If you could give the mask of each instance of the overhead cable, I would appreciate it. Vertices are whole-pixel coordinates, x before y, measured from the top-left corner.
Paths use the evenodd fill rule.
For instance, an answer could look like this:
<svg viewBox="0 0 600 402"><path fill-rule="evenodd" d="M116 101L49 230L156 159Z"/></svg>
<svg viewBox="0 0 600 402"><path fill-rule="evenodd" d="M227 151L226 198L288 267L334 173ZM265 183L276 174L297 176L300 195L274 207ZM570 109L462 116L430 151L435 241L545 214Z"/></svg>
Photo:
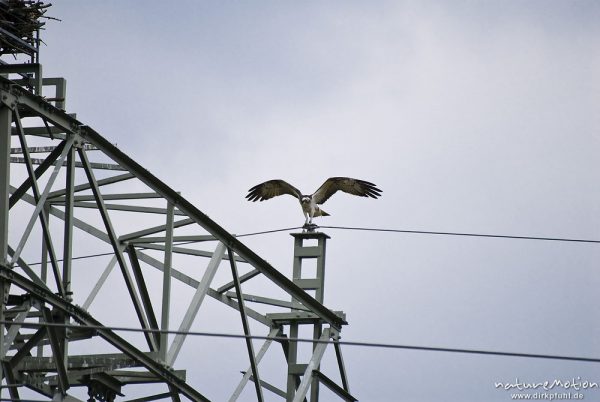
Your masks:
<svg viewBox="0 0 600 402"><path fill-rule="evenodd" d="M77 325L62 323L42 323L26 322L17 324L11 321L0 321L0 324L9 325L13 324L31 328L48 327L54 327L76 329L87 329L97 331L108 330L118 332L154 333L197 336L219 338L244 339L271 340L276 341L306 343L318 343L337 344L347 346L368 347L379 348L413 350L418 351L441 352L498 356L528 358L548 359L585 362L600 363L600 358L576 357L570 356L539 354L507 352L456 348L421 346L396 344L359 341L340 341L302 338L291 338L284 336L277 336L273 337L256 335L250 335L226 333L168 330L135 328L129 327L107 326Z"/></svg>
<svg viewBox="0 0 600 402"><path fill-rule="evenodd" d="M390 233L417 234L431 235L452 236L491 238L544 241L563 242L585 243L592 244L600 244L600 240L548 237L543 237L512 235L486 234L480 233L458 232L430 231L401 229L372 228L364 227L332 226L317 226L316 229L323 228L323 229L346 230L366 231ZM290 227L235 235L236 238L253 236L300 229L304 227ZM74 260L98 257L102 256L113 255L113 252L95 254L73 257ZM175 242L174 245L177 246L198 243L194 239L193 241ZM42 262L27 264L33 266L42 264ZM139 248L144 249L141 245ZM56 260L59 262L63 260Z"/></svg>
<svg viewBox="0 0 600 402"><path fill-rule="evenodd" d="M374 228L358 227L334 226L320 226L320 228L332 229L364 231L385 232L397 233L414 234L437 235L474 237L495 238L509 239L530 240L565 242L590 243L599 244L600 240L580 239L567 238L545 237L524 236L516 235L509 235L487 234L478 233L458 232L428 231L417 230L395 229Z"/></svg>

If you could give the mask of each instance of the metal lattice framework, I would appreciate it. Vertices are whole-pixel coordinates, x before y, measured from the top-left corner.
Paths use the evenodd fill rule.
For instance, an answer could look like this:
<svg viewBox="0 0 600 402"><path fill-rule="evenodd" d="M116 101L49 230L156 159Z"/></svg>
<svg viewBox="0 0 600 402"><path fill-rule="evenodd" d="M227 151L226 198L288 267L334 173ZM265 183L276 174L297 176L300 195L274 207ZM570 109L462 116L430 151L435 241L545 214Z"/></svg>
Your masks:
<svg viewBox="0 0 600 402"><path fill-rule="evenodd" d="M163 383L163 392L139 397L137 401L186 398L196 401L209 401L210 395L185 379L186 372L175 365L188 331L207 296L225 309L236 310L246 336L251 335L250 325L263 326L267 338L257 354L249 337L245 341L249 366L230 400L236 400L248 382L254 382L256 399L263 401L263 388L289 401L318 400L318 383L323 384L344 400L352 400L338 342L339 332L346 323L344 313L331 311L322 304L322 276L318 285L303 279L290 280L204 213L96 132L64 111L64 79L42 79L39 65L6 66L0 73L31 71L27 78L28 89L24 82L0 77L0 347L3 393L18 401L24 388L56 401L79 400L69 392L74 387L86 387L90 400L112 401L132 384ZM318 369L329 343L314 343L305 365L298 359L296 336L300 325L314 326L314 339L333 342L342 385L338 385ZM116 322L102 322L94 316L119 298L125 301L112 316L130 314L143 336L124 338L108 327ZM287 380L288 390L278 389L261 376L259 362L273 342L283 346L280 371ZM191 288L193 294L179 323L170 317L173 305L172 279ZM325 247L304 247L296 242L294 271L303 258L318 258L323 269ZM92 275L98 264L75 258L98 250L108 251L99 278ZM267 296L244 294L241 287L262 278ZM51 100L41 97L41 85L55 86L57 97ZM218 272L227 272L230 280L218 287L214 282ZM112 353L90 353L100 343ZM177 327L181 332L170 338L163 331ZM275 289L282 297L272 298L267 289ZM296 240L314 238L310 234L298 234ZM305 291L317 289L317 299ZM231 367L233 376L240 367ZM112 270L110 285L105 285Z"/></svg>

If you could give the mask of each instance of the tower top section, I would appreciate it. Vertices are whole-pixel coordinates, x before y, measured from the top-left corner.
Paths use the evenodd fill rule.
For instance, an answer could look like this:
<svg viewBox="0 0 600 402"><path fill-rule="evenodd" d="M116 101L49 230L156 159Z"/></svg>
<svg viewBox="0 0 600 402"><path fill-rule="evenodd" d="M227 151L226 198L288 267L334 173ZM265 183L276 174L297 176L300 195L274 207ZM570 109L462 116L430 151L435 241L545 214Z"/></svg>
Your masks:
<svg viewBox="0 0 600 402"><path fill-rule="evenodd" d="M39 46L41 41L39 33L46 23L41 20L51 18L43 16L51 5L37 0L0 0L0 56L7 55L13 55L16 59L20 54L29 57L31 62L35 63L39 62Z"/></svg>

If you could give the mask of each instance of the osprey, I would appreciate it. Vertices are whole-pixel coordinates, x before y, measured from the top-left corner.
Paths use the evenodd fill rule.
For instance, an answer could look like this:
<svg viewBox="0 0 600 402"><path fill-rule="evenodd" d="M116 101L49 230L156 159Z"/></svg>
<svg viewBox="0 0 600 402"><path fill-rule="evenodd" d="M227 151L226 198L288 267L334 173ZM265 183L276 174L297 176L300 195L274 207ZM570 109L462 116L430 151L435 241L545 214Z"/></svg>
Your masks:
<svg viewBox="0 0 600 402"><path fill-rule="evenodd" d="M311 225L313 217L324 216L329 216L329 214L322 210L319 205L324 203L335 193L339 190L354 195L364 197L378 198L381 194L381 190L377 188L375 184L366 181L345 177L333 177L326 180L319 188L316 192L311 195L304 195L296 188L283 180L270 180L252 187L246 196L249 201L263 201L284 194L289 194L297 198L301 204L302 210L306 219L305 225Z"/></svg>

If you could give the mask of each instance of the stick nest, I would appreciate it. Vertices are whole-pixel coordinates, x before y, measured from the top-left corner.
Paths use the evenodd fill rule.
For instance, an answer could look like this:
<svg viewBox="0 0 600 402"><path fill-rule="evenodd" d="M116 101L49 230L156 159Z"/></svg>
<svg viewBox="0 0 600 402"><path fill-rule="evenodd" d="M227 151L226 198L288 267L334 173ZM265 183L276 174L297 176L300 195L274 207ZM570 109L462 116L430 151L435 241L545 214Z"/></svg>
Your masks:
<svg viewBox="0 0 600 402"><path fill-rule="evenodd" d="M0 55L7 54L25 54L32 55L37 52L40 43L39 32L44 27L45 23L41 19L55 19L55 18L43 16L51 5L37 0L0 0Z"/></svg>

